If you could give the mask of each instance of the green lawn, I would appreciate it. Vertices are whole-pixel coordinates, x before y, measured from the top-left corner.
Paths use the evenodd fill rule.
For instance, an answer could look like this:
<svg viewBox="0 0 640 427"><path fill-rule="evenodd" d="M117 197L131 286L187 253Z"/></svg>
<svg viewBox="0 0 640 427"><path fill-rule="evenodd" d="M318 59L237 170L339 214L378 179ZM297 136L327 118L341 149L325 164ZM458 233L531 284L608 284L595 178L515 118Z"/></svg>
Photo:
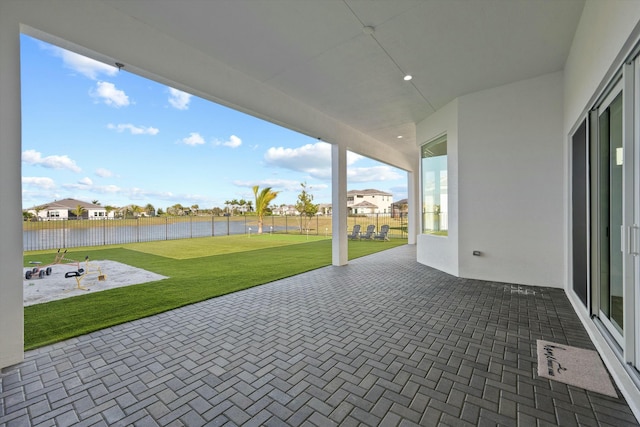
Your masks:
<svg viewBox="0 0 640 427"><path fill-rule="evenodd" d="M218 296L259 285L331 264L331 240L315 236L275 235L231 236L142 243L108 247L76 248L69 250L68 257L74 259L113 260L170 277L165 280L107 290L51 302L25 307L25 349L31 349L118 324L148 316ZM405 239L393 239L387 242L375 241L349 241L349 260L407 243ZM55 251L40 251L24 254L25 267L32 261L46 261L54 258Z"/></svg>

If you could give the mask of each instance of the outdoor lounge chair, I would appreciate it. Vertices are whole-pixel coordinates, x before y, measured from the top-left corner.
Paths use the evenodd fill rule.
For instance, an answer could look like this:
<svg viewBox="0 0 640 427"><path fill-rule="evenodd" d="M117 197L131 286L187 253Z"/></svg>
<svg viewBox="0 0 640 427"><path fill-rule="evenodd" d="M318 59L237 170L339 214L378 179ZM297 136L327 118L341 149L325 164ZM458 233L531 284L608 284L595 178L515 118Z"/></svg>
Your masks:
<svg viewBox="0 0 640 427"><path fill-rule="evenodd" d="M375 235L375 225L368 225L366 230L364 234L361 235L361 239L365 239L372 240Z"/></svg>
<svg viewBox="0 0 640 427"><path fill-rule="evenodd" d="M389 241L388 235L389 231L389 225L382 225L380 231L373 237L377 240Z"/></svg>
<svg viewBox="0 0 640 427"><path fill-rule="evenodd" d="M360 230L361 226L358 224L357 224L353 226L352 234L348 235L348 238L352 240L359 239L360 237Z"/></svg>

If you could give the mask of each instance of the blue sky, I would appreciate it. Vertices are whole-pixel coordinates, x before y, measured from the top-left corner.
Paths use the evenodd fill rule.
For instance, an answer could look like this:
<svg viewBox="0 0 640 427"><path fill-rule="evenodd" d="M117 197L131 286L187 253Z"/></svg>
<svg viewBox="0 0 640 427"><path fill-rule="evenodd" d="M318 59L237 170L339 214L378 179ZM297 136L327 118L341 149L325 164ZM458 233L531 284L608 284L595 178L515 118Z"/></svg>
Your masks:
<svg viewBox="0 0 640 427"><path fill-rule="evenodd" d="M274 204L294 204L300 191L300 183L305 181L316 203L331 203L331 184L330 145L278 126L90 59L24 35L21 39L22 117L22 195L24 208L66 198L74 198L86 201L98 200L102 205L123 206L130 204L144 205L151 203L157 209L178 204L203 208L223 207L226 200L238 199L253 200L252 186L271 187L280 193ZM348 190L374 188L392 193L396 201L406 197L406 172L355 154L348 153Z"/></svg>

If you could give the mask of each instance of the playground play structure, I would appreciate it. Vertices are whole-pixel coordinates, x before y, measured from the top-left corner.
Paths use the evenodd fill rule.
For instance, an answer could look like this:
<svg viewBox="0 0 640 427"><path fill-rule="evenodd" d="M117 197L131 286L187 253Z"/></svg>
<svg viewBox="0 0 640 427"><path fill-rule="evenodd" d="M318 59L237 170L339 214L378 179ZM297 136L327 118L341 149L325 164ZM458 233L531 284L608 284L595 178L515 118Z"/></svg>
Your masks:
<svg viewBox="0 0 640 427"><path fill-rule="evenodd" d="M43 278L46 276L51 275L52 271L52 266L58 264L62 264L77 263L76 261L70 260L65 260L66 250L61 254L59 249L54 259L51 263L44 265L39 261L32 261L29 263L35 266L31 269L26 271L25 276L25 280L30 280L33 278Z"/></svg>
<svg viewBox="0 0 640 427"><path fill-rule="evenodd" d="M89 257L87 255L83 262L66 258L67 249L61 253L59 249L51 263L43 265L38 261L33 261L29 263L35 266L25 272L25 277L28 281L34 278L43 278L52 274L54 265L63 265L74 266L76 270L65 272L64 278L73 278L76 280L77 288L87 290L82 285L82 281L86 278L93 277L100 281L106 280L106 276L102 271L100 266L89 261Z"/></svg>

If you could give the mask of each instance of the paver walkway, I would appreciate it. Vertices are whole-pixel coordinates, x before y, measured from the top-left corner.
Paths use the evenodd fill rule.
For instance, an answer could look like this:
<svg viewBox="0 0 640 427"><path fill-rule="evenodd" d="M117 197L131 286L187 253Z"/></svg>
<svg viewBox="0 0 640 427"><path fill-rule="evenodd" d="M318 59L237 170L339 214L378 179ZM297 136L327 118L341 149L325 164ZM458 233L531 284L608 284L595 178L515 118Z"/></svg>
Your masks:
<svg viewBox="0 0 640 427"><path fill-rule="evenodd" d="M319 425L389 425L531 425L637 425L626 402L536 377L535 339L545 339L578 347L593 348L562 290L526 287L456 278L416 263L415 246L404 246L352 261L346 267L329 267L101 331L27 353L24 363L4 369L0 377L0 425L129 425L144 426L167 425Z"/></svg>

